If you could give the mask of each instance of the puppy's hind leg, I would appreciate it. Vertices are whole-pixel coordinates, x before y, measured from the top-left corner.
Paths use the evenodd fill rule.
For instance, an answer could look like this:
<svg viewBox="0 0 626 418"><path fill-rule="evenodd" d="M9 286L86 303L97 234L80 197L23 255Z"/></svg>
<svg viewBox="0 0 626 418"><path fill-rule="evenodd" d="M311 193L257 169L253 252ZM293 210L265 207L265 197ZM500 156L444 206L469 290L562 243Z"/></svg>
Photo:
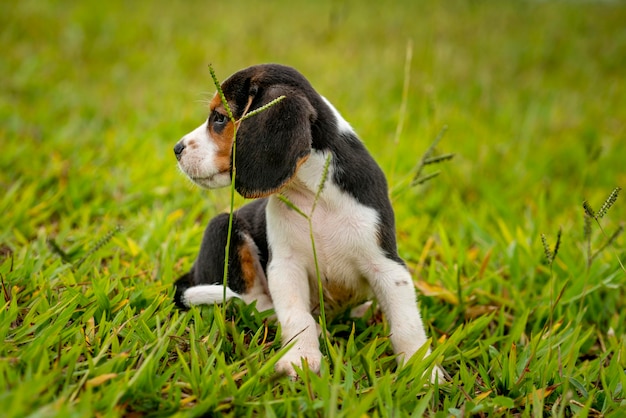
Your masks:
<svg viewBox="0 0 626 418"><path fill-rule="evenodd" d="M404 265L392 260L386 258L368 266L366 275L380 305L390 324L390 339L395 352L398 356L398 363L403 364L417 352L428 341L418 307L414 285L410 274ZM442 381L443 372L435 366L430 381Z"/></svg>
<svg viewBox="0 0 626 418"><path fill-rule="evenodd" d="M263 291L259 289L259 283L266 281L259 259L258 250L247 233L246 222L234 216L229 251L229 255L227 289L224 288L223 278L225 255L225 249L228 237L228 230L229 214L220 214L211 221L205 231L200 251L194 264L189 273L182 276L176 283L175 301L178 306L187 307L194 305L219 303L232 298L242 298L248 303L259 298L263 309L271 308L271 303L264 299Z"/></svg>

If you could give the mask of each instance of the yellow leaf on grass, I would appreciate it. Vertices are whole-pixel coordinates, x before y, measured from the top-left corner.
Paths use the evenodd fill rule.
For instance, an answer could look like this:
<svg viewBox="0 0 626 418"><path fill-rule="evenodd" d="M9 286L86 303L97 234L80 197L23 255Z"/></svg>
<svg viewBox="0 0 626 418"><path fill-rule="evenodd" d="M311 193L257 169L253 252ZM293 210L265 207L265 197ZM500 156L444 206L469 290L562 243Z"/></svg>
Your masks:
<svg viewBox="0 0 626 418"><path fill-rule="evenodd" d="M541 388L537 389L533 392L524 397L521 401L522 405L532 402L534 395L539 401L544 399L553 393L555 389L560 385L556 384L545 388Z"/></svg>
<svg viewBox="0 0 626 418"><path fill-rule="evenodd" d="M487 391L479 394L472 400L477 403L488 397L492 392L492 390L489 390Z"/></svg>
<svg viewBox="0 0 626 418"><path fill-rule="evenodd" d="M180 403L181 406L185 406L188 404L197 400L197 397L193 395L191 395L181 400Z"/></svg>
<svg viewBox="0 0 626 418"><path fill-rule="evenodd" d="M429 237L426 242L423 248L422 252L418 261L418 267L420 270L424 268L426 261L431 250L435 242L433 238Z"/></svg>
<svg viewBox="0 0 626 418"><path fill-rule="evenodd" d="M423 295L427 296L436 297L454 305L458 305L459 301L456 295L447 289L438 285L430 284L424 281L416 281L416 286L420 291Z"/></svg>
<svg viewBox="0 0 626 418"><path fill-rule="evenodd" d="M477 305L466 308L465 315L468 318L477 318L481 316L487 315L496 311L499 309L498 306L492 305Z"/></svg>
<svg viewBox="0 0 626 418"><path fill-rule="evenodd" d="M121 309L126 305L129 304L129 299L123 299L115 306L114 311L116 312Z"/></svg>
<svg viewBox="0 0 626 418"><path fill-rule="evenodd" d="M166 219L168 223L173 222L181 218L184 214L184 210L182 209L177 209L169 214Z"/></svg>
<svg viewBox="0 0 626 418"><path fill-rule="evenodd" d="M27 213L29 217L33 217L38 215L45 210L47 206L51 203L47 200L43 200L45 201L42 201L38 204L32 207L27 210Z"/></svg>
<svg viewBox="0 0 626 418"><path fill-rule="evenodd" d="M116 377L117 377L117 373L108 373L89 379L86 383L86 387L91 388L96 387Z"/></svg>
<svg viewBox="0 0 626 418"><path fill-rule="evenodd" d="M141 250L137 243L132 238L128 237L127 237L126 241L127 241L128 250L133 257L138 255L141 251Z"/></svg>
<svg viewBox="0 0 626 418"><path fill-rule="evenodd" d="M508 227L504 221L501 218L497 219L497 223L499 227L501 233L505 240L507 244L513 242L513 237Z"/></svg>
<svg viewBox="0 0 626 418"><path fill-rule="evenodd" d="M466 258L468 262L474 262L477 258L480 253L480 249L477 247L471 247L473 248L469 248L466 253Z"/></svg>
<svg viewBox="0 0 626 418"><path fill-rule="evenodd" d="M486 269L489 263L491 257L492 251L492 249L489 249L485 255L481 263L480 269L479 270L478 277L482 279L484 275Z"/></svg>
<svg viewBox="0 0 626 418"><path fill-rule="evenodd" d="M95 334L95 321L94 317L90 317L86 322L84 332L85 340L87 344L91 344L94 342Z"/></svg>

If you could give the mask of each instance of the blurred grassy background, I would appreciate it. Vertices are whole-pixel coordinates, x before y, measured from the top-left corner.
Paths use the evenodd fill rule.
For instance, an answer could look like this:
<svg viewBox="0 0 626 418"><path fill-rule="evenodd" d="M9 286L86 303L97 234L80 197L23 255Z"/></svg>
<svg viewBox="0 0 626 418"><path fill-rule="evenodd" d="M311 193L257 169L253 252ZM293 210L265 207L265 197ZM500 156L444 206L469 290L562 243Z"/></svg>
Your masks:
<svg viewBox="0 0 626 418"><path fill-rule="evenodd" d="M228 191L197 191L179 174L171 150L176 141L206 118L206 102L214 92L207 66L211 62L222 80L242 67L262 62L278 62L296 67L344 114L390 177L391 186L400 186L444 124L449 128L438 150L457 153L455 159L439 167L442 176L423 186L394 193L401 253L415 270L417 279L452 293L465 292L481 307L497 302L503 310L544 309L527 329L537 332L545 321L548 273L541 263L543 252L539 236L545 232L553 243L559 226L563 228L563 244L554 268L559 283L570 281L563 299L574 302L586 286L595 286L584 314L590 323L624 336L624 276L603 283L617 268L615 254L624 254L624 237L599 257L588 280L583 232L582 200L587 199L597 209L615 186L626 186L626 3L618 1L316 1L291 1L81 2L23 0L0 5L0 21L0 188L2 274L7 287L19 293L22 306L34 302L40 289L55 290L81 278L68 277L46 241L52 239L76 259L96 240L119 225L125 230L86 267L89 280L133 277L133 296L147 302L169 291L172 279L191 266L206 220L227 207ZM464 319L442 298L424 298L425 317L442 334L453 332ZM404 127L398 145L394 141L401 110L407 44L413 47ZM609 234L626 218L626 204L618 200L604 222ZM558 312L567 322L567 311L577 311L575 303ZM603 242L595 231L594 249Z"/></svg>
<svg viewBox="0 0 626 418"><path fill-rule="evenodd" d="M207 66L211 62L222 79L238 69L259 62L279 62L296 66L348 119L397 186L444 125L450 128L440 147L458 157L443 168L443 176L428 187L405 191L395 196L405 256L420 249L434 222L441 222L452 235L474 235L471 225L488 232L482 236L490 247L501 230L491 227L500 219L511 228L524 227L536 246L539 232L554 233L560 224L573 234L581 234L581 201L587 199L598 207L614 186L626 184L625 156L626 96L623 70L626 59L626 9L621 2L413 2L362 4L358 2L271 2L267 3L157 2L20 2L3 6L1 71L4 75L0 99L2 151L0 181L13 197L3 200L4 223L2 238L12 248L29 243L36 235L93 231L95 224L141 224L152 217L152 208L183 209L204 206L207 217L226 206L226 191L199 192L190 189L176 170L171 145L206 117L206 101L213 93ZM400 144L393 144L400 113L407 42L413 45L408 102ZM617 205L615 219L623 219L626 205Z"/></svg>
<svg viewBox="0 0 626 418"><path fill-rule="evenodd" d="M450 128L443 146L459 155L437 187L473 206L496 200L495 204L518 212L549 192L555 216L570 206L579 206L582 198L599 199L626 179L621 161L625 153L624 129L626 109L623 75L626 53L625 10L621 3L565 2L379 2L366 5L356 2L270 2L266 4L194 2L106 2L18 2L3 6L1 111L3 147L1 180L8 188L17 181L43 184L46 192L60 178L68 179L68 187L86 181L93 186L76 194L89 193L91 199L116 200L132 214L138 207L125 205L130 196L168 195L181 186L170 151L172 144L205 117L204 101L213 93L206 64L213 63L222 79L241 67L260 62L281 62L297 67L343 112L387 171L393 154L399 155L397 173L406 173L444 124ZM399 116L406 45L410 39L414 44L406 122L399 147L392 145ZM66 207L70 213L85 201L78 197ZM431 211L441 206L441 199L432 198ZM32 237L33 229L22 231Z"/></svg>

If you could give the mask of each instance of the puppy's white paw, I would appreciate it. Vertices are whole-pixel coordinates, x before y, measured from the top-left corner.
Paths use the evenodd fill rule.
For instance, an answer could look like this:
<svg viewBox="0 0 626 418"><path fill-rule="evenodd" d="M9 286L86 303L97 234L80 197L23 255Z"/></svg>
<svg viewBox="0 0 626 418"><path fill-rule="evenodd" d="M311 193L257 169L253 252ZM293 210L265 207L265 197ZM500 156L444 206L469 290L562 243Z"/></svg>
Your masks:
<svg viewBox="0 0 626 418"><path fill-rule="evenodd" d="M436 383L441 384L445 382L446 381L445 374L443 368L439 366L434 366L436 367L433 367L430 379L430 383L432 384Z"/></svg>
<svg viewBox="0 0 626 418"><path fill-rule="evenodd" d="M287 375L292 378L298 377L294 367L295 366L302 368L305 361L309 369L315 373L319 373L320 369L322 355L319 350L306 349L301 347L296 346L291 349L276 363L275 368L276 372Z"/></svg>

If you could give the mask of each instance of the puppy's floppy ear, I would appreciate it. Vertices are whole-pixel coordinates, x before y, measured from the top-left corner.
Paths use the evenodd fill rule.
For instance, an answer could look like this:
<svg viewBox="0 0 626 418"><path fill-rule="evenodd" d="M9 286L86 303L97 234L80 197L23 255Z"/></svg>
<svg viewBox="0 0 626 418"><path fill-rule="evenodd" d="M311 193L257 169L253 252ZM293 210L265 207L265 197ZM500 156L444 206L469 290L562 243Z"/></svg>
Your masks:
<svg viewBox="0 0 626 418"><path fill-rule="evenodd" d="M256 97L251 97L252 103L249 112L262 106L284 94L285 98L257 114L241 122L237 132L235 188L243 197L252 198L265 196L277 191L294 176L298 167L310 155L312 138L311 129L311 120L315 118L316 112L306 96L294 89L283 86L272 86L261 92L254 88L250 90Z"/></svg>

